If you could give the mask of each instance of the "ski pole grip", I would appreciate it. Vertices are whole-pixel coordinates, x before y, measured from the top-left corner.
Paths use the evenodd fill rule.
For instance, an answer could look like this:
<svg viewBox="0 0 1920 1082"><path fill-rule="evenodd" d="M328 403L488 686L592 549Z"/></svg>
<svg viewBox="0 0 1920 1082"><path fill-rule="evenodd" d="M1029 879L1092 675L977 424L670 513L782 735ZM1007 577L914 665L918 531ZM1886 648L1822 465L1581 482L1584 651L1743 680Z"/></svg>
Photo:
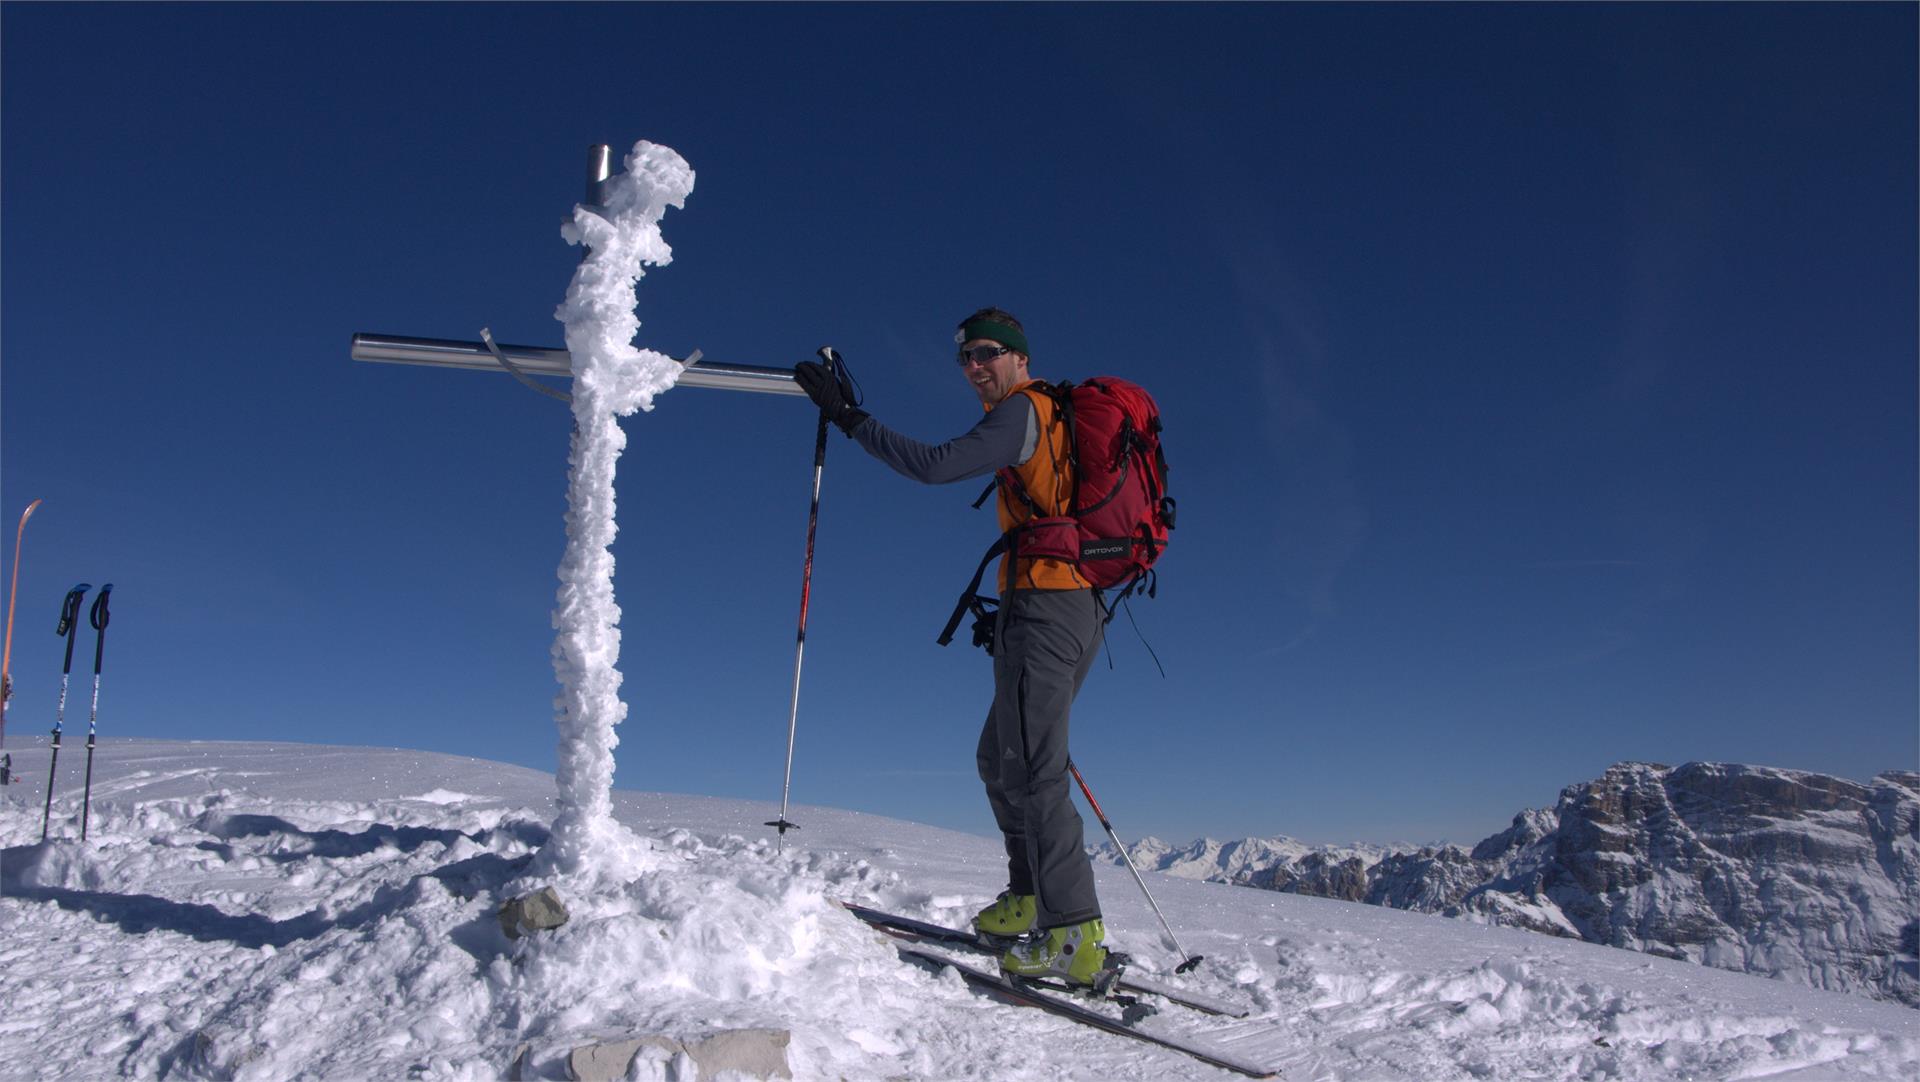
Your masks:
<svg viewBox="0 0 1920 1082"><path fill-rule="evenodd" d="M77 619L85 593L91 588L89 584L81 583L69 591L63 603L62 613L57 631L66 641L63 668L63 674L71 671L73 653L77 637Z"/></svg>
<svg viewBox="0 0 1920 1082"><path fill-rule="evenodd" d="M844 398L850 405L861 406L861 396L853 381L851 373L842 356L832 346L822 346L818 352L841 391Z"/></svg>
<svg viewBox="0 0 1920 1082"><path fill-rule="evenodd" d="M91 584L81 583L71 589L64 600L56 634L63 637L68 635L77 620L81 604L87 591L91 589Z"/></svg>
<svg viewBox="0 0 1920 1082"><path fill-rule="evenodd" d="M815 458L814 463L816 470L823 469L829 423L827 411L823 408L820 413L816 437ZM841 358L831 346L823 345L815 353L820 357L830 377L838 383L841 379Z"/></svg>
<svg viewBox="0 0 1920 1082"><path fill-rule="evenodd" d="M97 630L94 668L96 703L97 699L98 681L101 671L104 648L104 636L110 616L108 605L108 599L113 585L109 583L103 587L98 595L89 615L91 626ZM92 746L92 731L90 726L89 747Z"/></svg>

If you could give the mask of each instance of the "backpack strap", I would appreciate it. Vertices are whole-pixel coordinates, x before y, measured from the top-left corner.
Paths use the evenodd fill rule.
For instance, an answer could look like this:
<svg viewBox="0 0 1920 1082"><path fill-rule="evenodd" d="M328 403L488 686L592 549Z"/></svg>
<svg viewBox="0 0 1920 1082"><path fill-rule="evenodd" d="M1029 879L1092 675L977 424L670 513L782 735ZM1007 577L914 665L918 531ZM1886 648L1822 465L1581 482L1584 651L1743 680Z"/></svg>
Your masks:
<svg viewBox="0 0 1920 1082"><path fill-rule="evenodd" d="M1018 477L1017 472L1011 469L1003 469L997 472L995 484L1005 493L1010 493L1028 508L1030 519L1045 517L1045 514L1032 498ZM1013 506L1012 500L1007 500L1010 512ZM975 503L976 510L980 503ZM985 500L984 493L981 502Z"/></svg>
<svg viewBox="0 0 1920 1082"><path fill-rule="evenodd" d="M1008 572L1007 588L995 614L995 636L998 641L1018 589L1019 572L1017 535L1026 527L1021 524L1006 532L989 547L937 640L938 645L949 646L960 624L971 610L978 614L979 603L993 599L982 597L979 592L986 571L996 557L1005 555ZM1067 425L1065 445L1073 486L1067 505L1069 515L1078 499L1079 474L1072 428L1071 382L1051 384L1042 381L1019 392L1030 396L1044 394L1055 404L1054 421ZM1016 470L1008 466L996 472L996 477L972 504L978 510L997 489L1011 509L1015 497L1028 508L1029 521L1049 516L1037 504L1020 481ZM1037 418L1038 405L1033 403Z"/></svg>
<svg viewBox="0 0 1920 1082"><path fill-rule="evenodd" d="M1067 457L1071 485L1064 513L1072 516L1080 504L1080 484L1082 472L1077 457L1078 447L1072 395L1074 385L1070 380L1054 384L1045 384L1046 392L1055 402L1054 422L1064 426L1065 434L1064 444ZM1098 389L1105 389L1096 381L1089 381L1081 386L1091 386Z"/></svg>
<svg viewBox="0 0 1920 1082"><path fill-rule="evenodd" d="M986 570L995 558L1008 551L1010 546L1009 538L1004 535L989 548L960 599L937 641L942 646L949 645L956 630L977 598L979 589Z"/></svg>
<svg viewBox="0 0 1920 1082"><path fill-rule="evenodd" d="M1034 410L1039 441L1044 444L1049 434L1038 425L1039 409L1036 398L1043 395L1054 404L1052 425L1064 425L1065 437L1062 442L1071 483L1064 507L1059 513L1070 515L1078 504L1079 472L1074 431L1071 391L1074 385L1069 381L1054 383L1039 381L1016 392L1026 396ZM998 483L1003 493L1009 493L1027 508L1030 519L1047 517L1056 513L1041 508L1022 484L1015 468L1007 467L996 472ZM1009 511L1015 506L1012 499L1007 499ZM1035 454L1040 452L1037 444Z"/></svg>
<svg viewBox="0 0 1920 1082"><path fill-rule="evenodd" d="M1007 579L1006 587L996 614L994 629L993 648L988 651L990 656L1005 648L1005 625L1014 608L1019 588L1019 538L1020 528L1016 527L1005 534Z"/></svg>

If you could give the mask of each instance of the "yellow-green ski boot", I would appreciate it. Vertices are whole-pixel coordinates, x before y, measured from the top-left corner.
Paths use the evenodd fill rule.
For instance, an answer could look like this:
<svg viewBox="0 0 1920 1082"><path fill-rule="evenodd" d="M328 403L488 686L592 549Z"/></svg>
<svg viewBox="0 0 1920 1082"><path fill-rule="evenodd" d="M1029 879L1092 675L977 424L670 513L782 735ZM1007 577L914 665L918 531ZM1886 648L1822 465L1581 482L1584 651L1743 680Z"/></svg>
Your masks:
<svg viewBox="0 0 1920 1082"><path fill-rule="evenodd" d="M1013 940L1033 930L1036 913L1036 896L1031 894L1024 895L1002 892L994 902L977 913L973 919L973 928L983 936L995 940Z"/></svg>
<svg viewBox="0 0 1920 1082"><path fill-rule="evenodd" d="M1002 956L1001 965L1003 972L1018 978L1061 981L1071 986L1090 989L1105 994L1119 977L1118 965L1109 964L1109 953L1103 944L1104 924L1099 917L1081 923L1047 929L1015 945ZM1125 956L1114 955L1116 962Z"/></svg>

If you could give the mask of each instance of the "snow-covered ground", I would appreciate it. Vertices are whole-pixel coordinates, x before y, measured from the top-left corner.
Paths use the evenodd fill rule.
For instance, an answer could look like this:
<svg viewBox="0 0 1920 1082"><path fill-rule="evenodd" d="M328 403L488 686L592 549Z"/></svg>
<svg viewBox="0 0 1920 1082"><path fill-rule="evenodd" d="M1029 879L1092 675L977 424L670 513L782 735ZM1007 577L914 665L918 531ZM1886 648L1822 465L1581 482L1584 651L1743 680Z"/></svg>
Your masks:
<svg viewBox="0 0 1920 1082"><path fill-rule="evenodd" d="M888 942L831 904L834 898L955 924L1002 886L999 844L984 838L835 809L798 807L783 855L760 826L774 807L697 797L615 791L615 817L650 842L647 867L636 881L595 896L565 898L574 918L560 931L509 942L495 918L503 889L530 886L523 876L554 814L554 779L527 769L439 754L278 744L115 741L100 747L89 841L76 840L81 751L65 751L50 844L39 844L47 756L42 742L13 741L18 778L0 805L0 1075L10 1078L501 1078L524 1047L528 1076L559 1077L568 1048L640 1032L694 1038L724 1028L790 1029L793 1074L803 1079L1143 1079L1233 1077L1179 1055L977 996L958 979L901 962ZM1142 1026L1203 1033L1238 1057L1269 1064L1289 1079L1911 1079L1920 1074L1920 1011L1597 946L1430 916L1149 874L1154 893L1188 947L1208 958L1195 975L1171 978L1175 957L1124 869L1098 868L1111 935L1148 970L1253 1008L1246 1020L1212 1019L1169 1006ZM634 1078L692 1078L689 1061L638 1060Z"/></svg>

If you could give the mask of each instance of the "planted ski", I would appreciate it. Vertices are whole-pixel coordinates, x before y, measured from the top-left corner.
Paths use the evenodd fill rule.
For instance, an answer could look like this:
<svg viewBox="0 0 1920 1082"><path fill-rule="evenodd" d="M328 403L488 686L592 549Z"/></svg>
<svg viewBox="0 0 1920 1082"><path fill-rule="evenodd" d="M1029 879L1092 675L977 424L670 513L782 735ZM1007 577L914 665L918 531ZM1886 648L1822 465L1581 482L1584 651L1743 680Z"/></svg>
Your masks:
<svg viewBox="0 0 1920 1082"><path fill-rule="evenodd" d="M895 935L920 941L965 949L988 955L998 955L1001 946L982 941L976 933L938 925L849 903L840 903L850 913L869 924ZM1133 974L1129 971L1122 974L1114 987L1119 992L1154 996L1203 1013L1234 1018L1245 1018L1249 1012L1245 1007Z"/></svg>
<svg viewBox="0 0 1920 1082"><path fill-rule="evenodd" d="M1057 1016L1107 1032L1184 1054L1207 1064L1255 1078L1276 1078L1277 1071L1235 1057L1195 1040L1160 1035L1135 1028L1063 996L1013 982L996 973L990 973L926 948L902 944L896 947L902 956L928 966L953 968L971 986L1003 1000L1039 1008Z"/></svg>
<svg viewBox="0 0 1920 1082"><path fill-rule="evenodd" d="M4 641L4 647L0 647L0 748L4 748L6 710L14 692L10 673L10 658L14 611L17 595L19 566L26 524L42 501L35 498L19 518L12 568L12 578L8 596ZM0 751L0 787L12 782L11 755Z"/></svg>

